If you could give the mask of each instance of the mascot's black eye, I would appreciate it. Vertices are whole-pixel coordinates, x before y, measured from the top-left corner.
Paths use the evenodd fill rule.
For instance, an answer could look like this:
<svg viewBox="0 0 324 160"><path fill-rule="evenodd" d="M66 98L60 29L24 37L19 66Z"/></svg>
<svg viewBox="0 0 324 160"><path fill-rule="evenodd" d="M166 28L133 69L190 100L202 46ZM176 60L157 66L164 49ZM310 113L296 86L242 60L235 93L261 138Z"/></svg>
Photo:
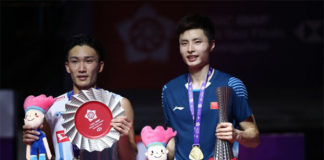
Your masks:
<svg viewBox="0 0 324 160"><path fill-rule="evenodd" d="M161 153L163 153L163 149L161 149Z"/></svg>
<svg viewBox="0 0 324 160"><path fill-rule="evenodd" d="M154 152L152 149L151 151L152 155Z"/></svg>

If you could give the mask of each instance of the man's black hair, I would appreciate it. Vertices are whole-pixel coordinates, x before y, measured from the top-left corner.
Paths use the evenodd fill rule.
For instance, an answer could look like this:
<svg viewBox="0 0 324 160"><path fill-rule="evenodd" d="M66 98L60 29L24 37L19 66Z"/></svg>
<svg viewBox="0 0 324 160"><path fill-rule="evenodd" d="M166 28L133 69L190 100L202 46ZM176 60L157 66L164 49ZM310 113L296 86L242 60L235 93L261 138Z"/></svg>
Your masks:
<svg viewBox="0 0 324 160"><path fill-rule="evenodd" d="M67 41L65 48L66 60L68 60L69 51L74 47L78 45L81 46L85 45L89 46L95 50L98 56L99 60L99 62L104 60L104 51L103 47L100 42L95 39L89 35L85 34L77 34Z"/></svg>
<svg viewBox="0 0 324 160"><path fill-rule="evenodd" d="M214 25L210 18L206 16L204 16L197 14L190 14L192 15L188 15L182 18L178 23L176 31L177 39L179 40L180 35L186 31L192 29L202 29L204 33L207 37L209 41L210 42L215 39L214 34L215 36L215 30Z"/></svg>

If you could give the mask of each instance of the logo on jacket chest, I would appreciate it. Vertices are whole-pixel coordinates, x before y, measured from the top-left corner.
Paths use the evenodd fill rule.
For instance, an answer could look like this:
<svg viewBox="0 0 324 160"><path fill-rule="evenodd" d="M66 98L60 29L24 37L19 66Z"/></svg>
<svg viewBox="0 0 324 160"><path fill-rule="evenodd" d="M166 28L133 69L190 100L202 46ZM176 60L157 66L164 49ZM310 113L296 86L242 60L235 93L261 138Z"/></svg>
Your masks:
<svg viewBox="0 0 324 160"><path fill-rule="evenodd" d="M219 105L218 102L210 102L210 110L218 110L219 109ZM181 111L185 108L181 106L173 106L175 107L171 110L176 111L178 110Z"/></svg>
<svg viewBox="0 0 324 160"><path fill-rule="evenodd" d="M60 143L69 141L69 138L65 135L64 130L59 130L61 131L57 131L56 134L57 142Z"/></svg>
<svg viewBox="0 0 324 160"><path fill-rule="evenodd" d="M184 107L179 106L175 106L173 109L173 111L180 110L180 111L184 109Z"/></svg>

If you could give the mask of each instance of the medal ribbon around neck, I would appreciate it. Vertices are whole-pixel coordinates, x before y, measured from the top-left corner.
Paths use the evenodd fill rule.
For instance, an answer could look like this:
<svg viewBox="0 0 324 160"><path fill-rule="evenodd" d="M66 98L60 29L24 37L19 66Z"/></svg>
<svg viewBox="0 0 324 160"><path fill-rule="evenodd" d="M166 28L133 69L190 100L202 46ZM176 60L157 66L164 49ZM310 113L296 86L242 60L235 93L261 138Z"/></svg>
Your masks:
<svg viewBox="0 0 324 160"><path fill-rule="evenodd" d="M200 129L201 115L202 107L204 96L204 94L208 78L211 74L213 69L210 67L208 71L208 73L201 87L199 97L197 109L197 115L195 120L194 109L194 102L193 93L192 80L190 74L188 74L188 94L190 109L191 113L194 123L194 146L198 146L199 145Z"/></svg>

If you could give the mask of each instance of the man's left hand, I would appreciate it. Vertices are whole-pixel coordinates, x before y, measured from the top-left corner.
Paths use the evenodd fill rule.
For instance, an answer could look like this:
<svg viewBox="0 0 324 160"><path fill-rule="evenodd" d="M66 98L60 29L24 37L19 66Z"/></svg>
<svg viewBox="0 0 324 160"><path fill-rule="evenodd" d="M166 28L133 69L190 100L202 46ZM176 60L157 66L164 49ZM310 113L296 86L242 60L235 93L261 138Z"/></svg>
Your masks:
<svg viewBox="0 0 324 160"><path fill-rule="evenodd" d="M120 116L116 118L111 121L111 126L119 132L122 134L120 135L129 135L130 130L132 127L132 121L130 120L125 116Z"/></svg>
<svg viewBox="0 0 324 160"><path fill-rule="evenodd" d="M233 127L232 123L227 122L223 122L219 124L218 124L216 128L216 134L215 134L217 138L222 140L226 140L232 143L237 140L237 135L239 134L235 133L238 131Z"/></svg>

